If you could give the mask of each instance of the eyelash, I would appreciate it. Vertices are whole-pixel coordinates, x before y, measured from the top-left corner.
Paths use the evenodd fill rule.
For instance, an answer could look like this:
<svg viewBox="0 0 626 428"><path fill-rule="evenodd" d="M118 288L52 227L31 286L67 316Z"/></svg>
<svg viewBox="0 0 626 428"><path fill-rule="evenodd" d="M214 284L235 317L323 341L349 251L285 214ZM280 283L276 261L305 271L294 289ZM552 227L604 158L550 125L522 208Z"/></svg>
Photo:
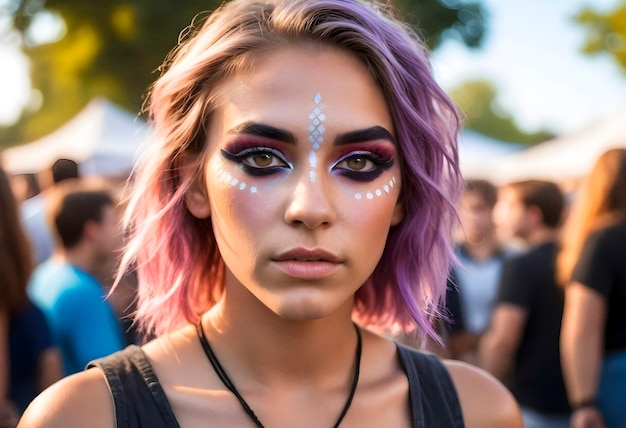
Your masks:
<svg viewBox="0 0 626 428"><path fill-rule="evenodd" d="M372 181L379 177L384 171L392 167L394 163L394 158L384 157L374 152L362 151L357 152L352 152L338 160L333 166L331 170L335 170L339 174L355 181L366 182ZM357 170L339 167L341 165L355 159L362 159L373 164L367 171L363 171L364 168Z"/></svg>
<svg viewBox="0 0 626 428"><path fill-rule="evenodd" d="M223 156L227 159L238 164L246 174L256 176L264 176L272 174L285 167L291 169L292 165L286 160L278 150L266 147L249 147L237 153L231 153L225 150L221 150ZM272 164L268 166L254 166L251 159L255 156L260 156L262 155L266 155ZM275 165L275 161L279 161L279 164Z"/></svg>
<svg viewBox="0 0 626 428"><path fill-rule="evenodd" d="M342 176L355 181L364 182L372 181L379 177L384 171L392 167L394 163L394 159L386 156L382 156L374 152L364 151L355 151L347 154L334 163L331 170ZM222 155L227 159L238 164L243 171L248 174L254 176L268 176L286 168L293 169L293 165L285 159L281 152L275 149L267 147L251 147L242 150L237 153L232 153L223 149L221 151ZM340 166L354 159L363 159L366 163L366 167L359 170L352 169ZM270 163L268 166L258 166L258 162L253 158L256 156L266 156ZM368 166L368 162L372 164Z"/></svg>

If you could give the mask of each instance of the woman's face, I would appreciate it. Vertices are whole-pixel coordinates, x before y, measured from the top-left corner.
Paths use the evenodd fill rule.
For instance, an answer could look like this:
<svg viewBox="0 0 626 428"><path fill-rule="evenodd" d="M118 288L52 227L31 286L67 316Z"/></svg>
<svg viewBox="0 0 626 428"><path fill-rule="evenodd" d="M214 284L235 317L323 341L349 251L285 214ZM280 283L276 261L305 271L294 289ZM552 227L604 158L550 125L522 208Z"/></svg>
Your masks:
<svg viewBox="0 0 626 428"><path fill-rule="evenodd" d="M295 320L320 318L351 302L352 296L371 274L381 256L390 227L400 222L403 215L397 199L400 191L400 169L391 116L381 92L362 64L339 49L301 48L281 49L258 58L251 70L234 75L217 88L219 102L209 125L205 184L207 192L197 189L188 194L186 200L190 210L197 218L210 217L218 246L227 268L226 289L243 286L264 305L278 315Z"/></svg>

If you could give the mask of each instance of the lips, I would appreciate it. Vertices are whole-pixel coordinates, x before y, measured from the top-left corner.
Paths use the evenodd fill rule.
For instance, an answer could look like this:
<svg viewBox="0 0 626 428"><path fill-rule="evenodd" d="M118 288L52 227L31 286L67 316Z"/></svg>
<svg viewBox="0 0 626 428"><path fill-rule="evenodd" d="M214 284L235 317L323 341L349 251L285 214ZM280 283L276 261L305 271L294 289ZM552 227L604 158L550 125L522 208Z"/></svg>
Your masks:
<svg viewBox="0 0 626 428"><path fill-rule="evenodd" d="M274 259L274 260L279 262L282 261L296 260L297 261L324 261L332 263L342 263L339 257L325 250L319 249L314 249L310 250L299 248L285 252Z"/></svg>
<svg viewBox="0 0 626 428"><path fill-rule="evenodd" d="M283 274L293 278L314 280L315 279L323 279L333 274L343 262L337 255L322 249L306 249L298 248L286 252L273 259L273 262Z"/></svg>

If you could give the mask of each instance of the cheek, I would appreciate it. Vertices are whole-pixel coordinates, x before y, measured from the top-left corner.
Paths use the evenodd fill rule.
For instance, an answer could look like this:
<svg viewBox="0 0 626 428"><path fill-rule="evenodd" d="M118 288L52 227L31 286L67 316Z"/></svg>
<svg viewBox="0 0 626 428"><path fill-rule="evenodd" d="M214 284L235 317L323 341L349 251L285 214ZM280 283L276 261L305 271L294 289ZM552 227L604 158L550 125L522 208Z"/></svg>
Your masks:
<svg viewBox="0 0 626 428"><path fill-rule="evenodd" d="M276 202L264 192L258 192L253 193L244 189L240 189L238 186L221 183L210 188L211 212L214 220L225 226L234 230L238 230L253 229L262 223L267 221L267 218L271 216L272 207Z"/></svg>
<svg viewBox="0 0 626 428"><path fill-rule="evenodd" d="M209 182L209 190L211 209L211 219L216 239L221 252L225 259L230 259L229 254L237 260L243 257L253 258L259 248L258 244L267 233L274 225L279 215L276 208L280 203L273 194L265 189L250 189L249 183L242 187L242 181L237 181L233 178L229 181L218 178Z"/></svg>
<svg viewBox="0 0 626 428"><path fill-rule="evenodd" d="M377 180L370 184L360 185L358 189L346 188L345 190L347 195L351 197L353 200L366 202L370 201L375 203L389 198L394 198L397 193L398 186L398 182L395 175L389 174L383 175L384 179Z"/></svg>
<svg viewBox="0 0 626 428"><path fill-rule="evenodd" d="M379 240L382 235L386 237L392 224L392 220L396 205L397 195L386 194L386 195L369 199L367 197L357 201L352 200L348 201L345 219L351 224L359 229L357 236L367 239L375 240ZM384 245L385 239L380 240Z"/></svg>

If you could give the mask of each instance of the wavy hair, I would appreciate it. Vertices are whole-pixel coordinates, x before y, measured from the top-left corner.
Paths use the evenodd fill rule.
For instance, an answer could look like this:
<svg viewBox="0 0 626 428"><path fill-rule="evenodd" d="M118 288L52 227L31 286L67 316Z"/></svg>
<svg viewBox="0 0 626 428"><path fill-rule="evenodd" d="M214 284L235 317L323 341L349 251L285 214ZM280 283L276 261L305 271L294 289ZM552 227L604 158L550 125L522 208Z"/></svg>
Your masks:
<svg viewBox="0 0 626 428"><path fill-rule="evenodd" d="M197 219L189 213L184 202L184 194L203 171L209 122L215 106L215 90L230 74L252 66L255 57L287 45L309 44L346 50L363 62L383 92L396 129L402 177L400 199L405 211L403 222L391 229L383 255L374 271L355 296L355 319L362 323L386 328L391 326L436 336L430 319L438 314L453 253L451 249L452 229L457 220L455 204L462 187L457 154L458 117L454 106L433 78L426 49L414 31L389 7L357 0L236 0L223 5L197 26L189 27L164 63L161 76L152 86L145 106L155 130L133 174L134 187L127 211L126 223L130 237L122 263L121 274L131 268L137 269L139 281L137 319L143 330L157 335L165 333L185 323L194 322L219 299L223 289L224 265L215 241L210 220ZM190 168L192 173L182 174L183 168Z"/></svg>
<svg viewBox="0 0 626 428"><path fill-rule="evenodd" d="M626 222L626 149L616 149L606 150L596 161L590 173L586 178L577 195L563 230L561 248L557 258L557 278L560 284L567 285L588 236L598 229L617 222Z"/></svg>
<svg viewBox="0 0 626 428"><path fill-rule="evenodd" d="M28 304L27 291L27 283L34 267L33 253L30 242L22 226L19 216L19 209L8 176L0 166L0 313L11 315L17 313Z"/></svg>

